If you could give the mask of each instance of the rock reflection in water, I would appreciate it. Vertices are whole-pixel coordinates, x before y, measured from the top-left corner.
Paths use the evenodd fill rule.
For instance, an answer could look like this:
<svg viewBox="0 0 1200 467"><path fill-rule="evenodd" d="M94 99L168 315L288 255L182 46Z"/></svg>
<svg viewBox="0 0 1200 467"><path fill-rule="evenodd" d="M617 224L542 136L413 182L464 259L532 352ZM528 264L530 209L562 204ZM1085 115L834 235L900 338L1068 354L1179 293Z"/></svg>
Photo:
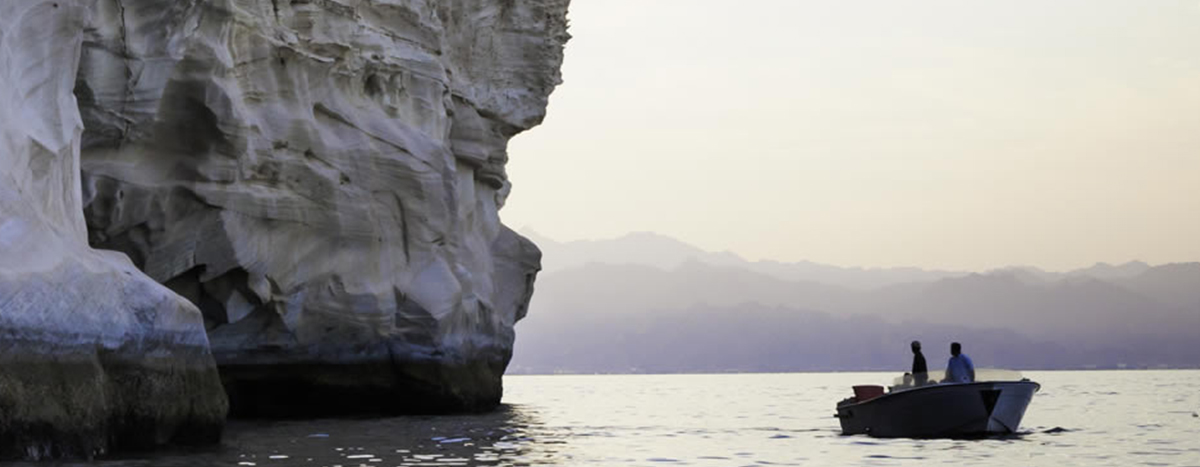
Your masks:
<svg viewBox="0 0 1200 467"><path fill-rule="evenodd" d="M231 421L220 448L170 452L131 458L68 465L113 467L118 466L193 466L202 465L247 467L304 465L309 466L443 466L555 465L564 463L571 457L563 452L567 445L561 437L549 432L540 421L536 408L519 405L505 405L491 413L475 415L402 417L383 419L334 419L303 421Z"/></svg>

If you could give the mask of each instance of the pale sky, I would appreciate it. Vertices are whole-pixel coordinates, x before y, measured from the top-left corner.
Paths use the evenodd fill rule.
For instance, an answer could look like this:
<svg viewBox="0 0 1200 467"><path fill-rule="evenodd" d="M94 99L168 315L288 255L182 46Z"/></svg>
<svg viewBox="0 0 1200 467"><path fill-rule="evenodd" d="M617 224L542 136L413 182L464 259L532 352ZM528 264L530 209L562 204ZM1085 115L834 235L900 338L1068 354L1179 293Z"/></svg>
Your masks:
<svg viewBox="0 0 1200 467"><path fill-rule="evenodd" d="M914 266L979 270L1018 263L1056 270L1139 259L1154 263L1200 260L1200 1L1134 0L1023 1L573 0L563 85L553 94L546 123L511 142L509 173L515 188L500 216L512 228L528 227L557 240L612 238L636 230L662 233L710 250L735 252L750 259L807 260L846 266Z"/></svg>

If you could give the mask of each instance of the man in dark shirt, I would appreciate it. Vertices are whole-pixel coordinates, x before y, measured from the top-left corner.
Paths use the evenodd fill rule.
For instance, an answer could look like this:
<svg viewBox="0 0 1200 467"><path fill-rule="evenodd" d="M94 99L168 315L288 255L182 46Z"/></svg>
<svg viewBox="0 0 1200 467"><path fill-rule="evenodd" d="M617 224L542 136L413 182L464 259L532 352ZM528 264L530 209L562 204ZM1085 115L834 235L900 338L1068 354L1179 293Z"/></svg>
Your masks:
<svg viewBox="0 0 1200 467"><path fill-rule="evenodd" d="M915 386L922 386L926 384L928 380L928 373L926 361L921 351L921 345L919 341L913 341L911 344L912 351L914 355L911 374L913 375Z"/></svg>

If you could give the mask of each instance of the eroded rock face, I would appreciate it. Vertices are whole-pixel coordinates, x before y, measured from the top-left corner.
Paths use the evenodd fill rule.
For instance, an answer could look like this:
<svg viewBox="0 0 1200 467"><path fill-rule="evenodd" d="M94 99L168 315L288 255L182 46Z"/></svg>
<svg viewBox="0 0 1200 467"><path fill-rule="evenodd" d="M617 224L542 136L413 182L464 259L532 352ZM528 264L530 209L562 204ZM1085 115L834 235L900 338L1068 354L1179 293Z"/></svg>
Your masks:
<svg viewBox="0 0 1200 467"><path fill-rule="evenodd" d="M219 437L227 407L198 309L143 274L122 254L89 249L80 197L79 150L83 127L72 91L88 11L81 0L22 0L0 2L0 458L90 457L120 448L145 448L172 441L214 441Z"/></svg>
<svg viewBox="0 0 1200 467"><path fill-rule="evenodd" d="M144 272L195 303L203 313L215 355L236 413L254 415L408 412L487 409L500 402L500 378L512 353L514 323L524 315L541 257L536 247L501 224L497 214L510 188L505 172L507 140L542 121L550 92L558 83L566 32L566 0L96 0L76 89L85 125L83 162L85 211L91 244L126 252Z"/></svg>

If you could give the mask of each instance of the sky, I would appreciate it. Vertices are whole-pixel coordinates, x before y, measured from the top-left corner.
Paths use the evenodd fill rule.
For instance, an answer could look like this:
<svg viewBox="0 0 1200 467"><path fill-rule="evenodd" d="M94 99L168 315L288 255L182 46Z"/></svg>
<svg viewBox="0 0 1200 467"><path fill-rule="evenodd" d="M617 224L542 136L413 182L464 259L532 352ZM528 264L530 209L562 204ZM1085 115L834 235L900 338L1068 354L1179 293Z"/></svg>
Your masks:
<svg viewBox="0 0 1200 467"><path fill-rule="evenodd" d="M629 232L656 231L713 251L731 251L752 260L811 261L844 266L905 266L981 270L1009 265L1031 265L1053 270L1137 260L1160 263L1200 260L1200 1L977 1L623 0L573 0L563 83L552 97L545 123L511 141L508 171L514 188L500 216L506 224L562 241L616 237Z"/></svg>

